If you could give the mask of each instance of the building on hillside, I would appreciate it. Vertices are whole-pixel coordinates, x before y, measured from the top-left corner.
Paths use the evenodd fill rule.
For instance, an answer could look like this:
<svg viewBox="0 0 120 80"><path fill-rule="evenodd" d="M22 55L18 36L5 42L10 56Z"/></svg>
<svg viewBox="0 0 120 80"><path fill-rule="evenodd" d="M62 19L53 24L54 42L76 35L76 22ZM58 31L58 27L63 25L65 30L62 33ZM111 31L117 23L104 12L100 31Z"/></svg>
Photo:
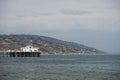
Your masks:
<svg viewBox="0 0 120 80"><path fill-rule="evenodd" d="M38 51L38 48L37 47L29 46L25 46L27 47L23 47L22 46L21 51L26 52L33 52Z"/></svg>

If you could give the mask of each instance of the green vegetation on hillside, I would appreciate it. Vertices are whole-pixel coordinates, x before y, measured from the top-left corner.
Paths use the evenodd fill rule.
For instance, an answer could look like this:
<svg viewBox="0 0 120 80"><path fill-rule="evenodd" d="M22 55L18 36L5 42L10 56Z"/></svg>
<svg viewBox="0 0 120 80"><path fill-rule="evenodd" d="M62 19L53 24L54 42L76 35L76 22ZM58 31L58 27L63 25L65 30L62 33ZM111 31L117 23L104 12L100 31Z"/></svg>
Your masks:
<svg viewBox="0 0 120 80"><path fill-rule="evenodd" d="M0 50L18 50L22 47L29 45L32 45L39 48L39 50L43 51L41 52L54 53L101 53L103 52L94 48L90 47L80 44L72 42L68 42L66 41L60 40L53 38L44 36L34 35L0 35Z"/></svg>

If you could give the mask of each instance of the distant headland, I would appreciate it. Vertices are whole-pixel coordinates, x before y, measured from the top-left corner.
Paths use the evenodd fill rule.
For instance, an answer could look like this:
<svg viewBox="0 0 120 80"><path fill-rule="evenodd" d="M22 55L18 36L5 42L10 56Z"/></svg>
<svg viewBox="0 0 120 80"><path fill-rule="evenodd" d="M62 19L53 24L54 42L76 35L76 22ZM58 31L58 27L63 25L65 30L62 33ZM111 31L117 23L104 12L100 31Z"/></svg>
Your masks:
<svg viewBox="0 0 120 80"><path fill-rule="evenodd" d="M95 54L104 53L104 52L99 50L95 48L89 47L82 44L77 44L79 43L65 41L49 37L45 36L33 35L27 35L23 34L21 35L14 34L10 35L0 35L0 51L16 50L20 50L22 47L26 46L31 45L38 48L38 50L42 52L42 53L55 54L63 54L63 53L68 54L75 53L84 54L88 53L86 54Z"/></svg>

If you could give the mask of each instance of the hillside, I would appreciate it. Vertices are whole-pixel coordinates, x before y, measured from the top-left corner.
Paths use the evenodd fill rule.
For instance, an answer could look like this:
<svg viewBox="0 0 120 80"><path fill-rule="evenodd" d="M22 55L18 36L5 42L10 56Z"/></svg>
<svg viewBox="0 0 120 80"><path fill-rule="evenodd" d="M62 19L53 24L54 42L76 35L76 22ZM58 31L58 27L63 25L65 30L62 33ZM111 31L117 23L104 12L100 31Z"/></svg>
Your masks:
<svg viewBox="0 0 120 80"><path fill-rule="evenodd" d="M72 42L68 42L66 41L60 40L53 38L44 36L34 35L0 35L0 50L10 50L8 49L14 50L18 50L22 47L26 46L27 45L32 45L39 48L39 50L43 51L41 52L54 53L101 53L103 52L94 48L90 47L80 44Z"/></svg>

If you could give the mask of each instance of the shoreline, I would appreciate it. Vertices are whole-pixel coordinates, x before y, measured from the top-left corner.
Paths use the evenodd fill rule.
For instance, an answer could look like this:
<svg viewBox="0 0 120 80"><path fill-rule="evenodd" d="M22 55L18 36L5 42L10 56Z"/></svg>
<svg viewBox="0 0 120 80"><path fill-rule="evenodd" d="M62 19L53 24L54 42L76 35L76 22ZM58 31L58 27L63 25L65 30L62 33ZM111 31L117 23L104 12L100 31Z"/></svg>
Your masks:
<svg viewBox="0 0 120 80"><path fill-rule="evenodd" d="M99 53L95 53L97 54L93 53L58 53L54 54L46 53L41 53L41 55L108 55L110 54L105 54L101 53L103 54Z"/></svg>

